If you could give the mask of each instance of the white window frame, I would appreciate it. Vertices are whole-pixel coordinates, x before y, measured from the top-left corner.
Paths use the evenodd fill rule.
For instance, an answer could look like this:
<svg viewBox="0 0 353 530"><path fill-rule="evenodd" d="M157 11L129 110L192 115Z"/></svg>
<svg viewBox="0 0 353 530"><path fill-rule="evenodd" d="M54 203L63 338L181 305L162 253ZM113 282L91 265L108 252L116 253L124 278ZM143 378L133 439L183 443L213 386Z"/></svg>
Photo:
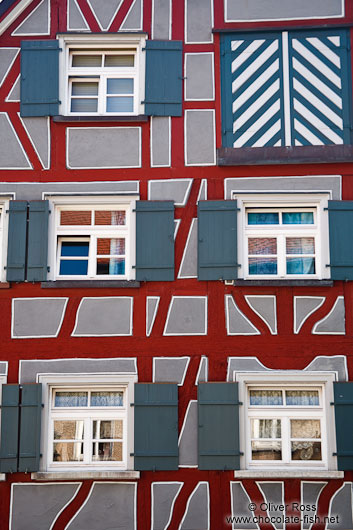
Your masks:
<svg viewBox="0 0 353 530"><path fill-rule="evenodd" d="M135 280L136 238L136 228L135 213L137 196L100 196L71 196L47 196L50 202L50 209L52 213L49 217L49 244L48 261L49 267L48 280ZM95 270L96 250L96 240L100 237L113 238L125 237L125 275L97 275ZM60 211L65 210L75 210L94 210L120 209L126 211L126 225L106 226L98 225L84 226L76 225L60 227ZM73 237L77 240L89 240L88 275L59 275L60 256L59 251L62 240L68 240Z"/></svg>
<svg viewBox="0 0 353 530"><path fill-rule="evenodd" d="M42 413L41 446L41 452L43 456L40 463L40 471L47 472L57 472L116 471L134 471L134 459L132 455L134 446L134 409L131 405L134 401L134 384L137 380L137 375L132 373L106 374L91 374L38 374L38 382L42 384L42 401L44 405ZM109 406L106 410L82 407L82 417L96 419L117 419L124 412L125 418L123 437L123 462L100 461L96 462L53 462L52 455L53 440L52 407L52 397L53 389L66 390L85 390L98 391L103 389L110 390L124 390L124 410L117 410L116 418L112 416L112 410ZM63 419L80 419L79 409L64 408L59 412ZM92 443L88 433L87 444Z"/></svg>
<svg viewBox="0 0 353 530"><path fill-rule="evenodd" d="M144 114L145 76L145 55L144 51L147 35L143 33L125 34L105 34L95 35L87 34L61 34L57 35L62 52L59 56L59 89L60 99L59 114L69 116L123 116ZM109 112L105 111L106 93L106 77L113 78L134 78L133 112ZM71 98L70 97L72 80L79 80L81 76L92 76L84 79L86 81L99 80L98 108L96 112L71 112L70 107ZM71 59L74 49L76 54L90 54L95 52L100 53L134 55L134 67L119 67L106 69L102 67L79 68L71 67Z"/></svg>
<svg viewBox="0 0 353 530"><path fill-rule="evenodd" d="M232 199L237 199L237 206L239 210L237 219L238 255L239 268L238 277L248 280L277 280L281 279L288 280L294 279L310 280L330 279L330 268L325 266L330 263L329 256L329 239L328 210L328 201L331 197L329 192L299 193L277 193L269 192L265 193L233 192ZM282 243L277 250L277 255L280 256L277 274L269 275L250 275L248 269L248 239L249 235L261 237L282 237ZM285 266L285 248L284 239L286 235L296 237L315 236L315 274L287 274ZM315 225L247 225L247 210L255 210L259 208L266 210L279 210L283 209L295 211L315 211Z"/></svg>
<svg viewBox="0 0 353 530"><path fill-rule="evenodd" d="M337 457L333 456L336 449L335 429L331 427L335 425L334 407L330 404L334 401L333 388L333 382L337 380L337 374L332 372L319 372L277 371L271 372L236 372L232 375L239 384L239 400L242 404L239 409L240 451L244 453L241 457L241 469L252 471L299 471L303 472L328 471L337 471ZM321 419L322 461L291 461L287 457L281 461L251 460L251 437L250 429L251 417L276 418ZM249 406L249 388L277 389L320 389L320 407L272 406L265 407ZM284 432L284 439L288 441L290 437L290 432Z"/></svg>

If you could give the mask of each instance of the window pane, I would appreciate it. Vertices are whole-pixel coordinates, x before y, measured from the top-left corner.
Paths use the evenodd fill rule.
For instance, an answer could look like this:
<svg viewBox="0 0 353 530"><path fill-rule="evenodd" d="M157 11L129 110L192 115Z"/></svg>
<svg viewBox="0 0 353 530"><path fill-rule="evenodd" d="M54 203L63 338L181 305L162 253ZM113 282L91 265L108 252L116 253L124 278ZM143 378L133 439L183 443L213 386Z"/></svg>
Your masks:
<svg viewBox="0 0 353 530"><path fill-rule="evenodd" d="M278 225L279 223L279 214L275 212L256 212L251 213L248 213L248 224L251 225L255 225L274 224Z"/></svg>
<svg viewBox="0 0 353 530"><path fill-rule="evenodd" d="M75 67L100 67L102 63L102 56L100 55L73 55L72 58L72 66Z"/></svg>
<svg viewBox="0 0 353 530"><path fill-rule="evenodd" d="M292 460L322 460L321 447L321 442L295 441L297 442L291 442L291 456Z"/></svg>
<svg viewBox="0 0 353 530"><path fill-rule="evenodd" d="M315 239L312 237L301 238L299 237L286 238L286 254L315 254Z"/></svg>
<svg viewBox="0 0 353 530"><path fill-rule="evenodd" d="M133 110L133 97L128 97L123 96L119 97L108 97L107 100L107 112L132 112Z"/></svg>
<svg viewBox="0 0 353 530"><path fill-rule="evenodd" d="M310 391L308 390L291 390L286 392L286 405L307 406L319 406L319 392L315 390Z"/></svg>
<svg viewBox="0 0 353 530"><path fill-rule="evenodd" d="M60 266L59 275L87 275L88 265L88 260L61 260L60 262Z"/></svg>
<svg viewBox="0 0 353 530"><path fill-rule="evenodd" d="M65 226L69 225L70 226L83 225L87 226L91 225L91 211L66 211L64 210L60 212L60 225Z"/></svg>
<svg viewBox="0 0 353 530"><path fill-rule="evenodd" d="M261 405L265 406L276 405L283 405L283 400L282 391L278 390L250 390L250 405Z"/></svg>
<svg viewBox="0 0 353 530"><path fill-rule="evenodd" d="M268 440L268 441L251 441L252 453L252 460L281 460L282 458L281 446L281 442Z"/></svg>
<svg viewBox="0 0 353 530"><path fill-rule="evenodd" d="M97 238L97 255L110 255L123 256L125 253L125 238Z"/></svg>
<svg viewBox="0 0 353 530"><path fill-rule="evenodd" d="M283 224L314 224L314 216L313 212L283 212L282 215L282 220Z"/></svg>
<svg viewBox="0 0 353 530"><path fill-rule="evenodd" d="M96 82L73 82L72 85L72 95L77 96L91 96L98 95L98 83Z"/></svg>
<svg viewBox="0 0 353 530"><path fill-rule="evenodd" d="M277 274L277 258L249 258L249 274L252 275L273 274Z"/></svg>
<svg viewBox="0 0 353 530"><path fill-rule="evenodd" d="M66 392L60 391L55 393L55 398L54 407L84 407L88 405L88 392Z"/></svg>
<svg viewBox="0 0 353 530"><path fill-rule="evenodd" d="M93 439L97 440L100 439L121 439L123 436L123 420L93 420Z"/></svg>
<svg viewBox="0 0 353 530"><path fill-rule="evenodd" d="M103 407L105 406L110 407L123 406L123 391L102 391L100 392L91 392L91 406L98 407Z"/></svg>
<svg viewBox="0 0 353 530"><path fill-rule="evenodd" d="M105 61L104 66L107 67L133 67L134 65L134 55L106 55L105 57Z"/></svg>
<svg viewBox="0 0 353 530"><path fill-rule="evenodd" d="M117 210L113 211L105 211L95 210L95 217L94 224L97 225L125 225L126 223L126 212Z"/></svg>
<svg viewBox="0 0 353 530"><path fill-rule="evenodd" d="M62 241L61 246L61 257L81 257L88 256L89 252L89 241Z"/></svg>
<svg viewBox="0 0 353 530"><path fill-rule="evenodd" d="M55 420L54 423L54 440L83 440L84 434L84 420Z"/></svg>
<svg viewBox="0 0 353 530"><path fill-rule="evenodd" d="M83 461L83 443L61 442L57 443L54 443L53 452L53 462L74 462Z"/></svg>
<svg viewBox="0 0 353 530"><path fill-rule="evenodd" d="M93 442L92 447L92 461L123 461L123 446L122 442Z"/></svg>
<svg viewBox="0 0 353 530"><path fill-rule="evenodd" d="M97 275L125 275L125 258L97 258Z"/></svg>
<svg viewBox="0 0 353 530"><path fill-rule="evenodd" d="M320 420L301 420L291 420L291 438L321 438L321 433Z"/></svg>
<svg viewBox="0 0 353 530"><path fill-rule="evenodd" d="M251 438L281 438L281 420L277 419L251 419Z"/></svg>
<svg viewBox="0 0 353 530"><path fill-rule="evenodd" d="M297 257L299 258L287 258L286 262L287 264L286 269L287 267L287 274L315 274L315 258L306 257L304 258Z"/></svg>
<svg viewBox="0 0 353 530"><path fill-rule="evenodd" d="M134 90L134 80L130 78L111 78L107 80L107 94L113 95L122 94L133 94Z"/></svg>
<svg viewBox="0 0 353 530"><path fill-rule="evenodd" d="M97 112L98 100L97 98L86 98L82 99L78 98L72 98L71 101L71 112L81 112L79 113L88 112Z"/></svg>
<svg viewBox="0 0 353 530"><path fill-rule="evenodd" d="M249 255L262 255L277 254L277 242L276 238L248 238L248 249Z"/></svg>

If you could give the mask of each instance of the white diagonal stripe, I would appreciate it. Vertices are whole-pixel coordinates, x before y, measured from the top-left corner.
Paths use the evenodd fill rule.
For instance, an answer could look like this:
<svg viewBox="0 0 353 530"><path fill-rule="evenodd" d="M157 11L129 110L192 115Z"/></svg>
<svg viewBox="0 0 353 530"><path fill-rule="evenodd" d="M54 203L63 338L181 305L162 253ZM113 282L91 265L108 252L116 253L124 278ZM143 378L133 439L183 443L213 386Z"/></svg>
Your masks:
<svg viewBox="0 0 353 530"><path fill-rule="evenodd" d="M274 146L275 147L281 146L282 144L281 145L281 140L277 140L279 141L275 143Z"/></svg>
<svg viewBox="0 0 353 530"><path fill-rule="evenodd" d="M314 106L323 114L334 124L341 129L343 129L343 119L334 112L318 98L303 85L296 79L294 77L293 83L294 89L298 91L304 98Z"/></svg>
<svg viewBox="0 0 353 530"><path fill-rule="evenodd" d="M338 68L340 68L341 64L340 57L335 53L319 39L315 37L310 37L305 39L310 43L318 50L329 60Z"/></svg>
<svg viewBox="0 0 353 530"><path fill-rule="evenodd" d="M279 59L276 59L256 80L233 101L233 112L235 112L269 79L273 74L279 70Z"/></svg>
<svg viewBox="0 0 353 530"><path fill-rule="evenodd" d="M272 97L272 95L276 93L279 89L280 83L278 78L274 83L263 92L260 97L259 97L242 113L240 117L235 120L234 123L235 130L239 130L256 112L258 110Z"/></svg>
<svg viewBox="0 0 353 530"><path fill-rule="evenodd" d="M280 102L278 99L255 123L251 126L251 130L250 128L233 143L233 147L240 147L244 145L248 140L250 138L271 118L274 114L280 110Z"/></svg>
<svg viewBox="0 0 353 530"><path fill-rule="evenodd" d="M243 40L238 40L234 41L231 41L231 50L234 51L245 41Z"/></svg>
<svg viewBox="0 0 353 530"><path fill-rule="evenodd" d="M296 119L294 119L294 124L295 130L299 132L311 145L323 145L323 142L318 138L308 129L300 122Z"/></svg>
<svg viewBox="0 0 353 530"><path fill-rule="evenodd" d="M339 88L341 88L341 80L339 76L338 76L326 65L317 57L313 53L303 46L301 42L296 39L293 39L292 44L294 49L311 64L334 84Z"/></svg>
<svg viewBox="0 0 353 530"><path fill-rule="evenodd" d="M295 58L293 58L293 68L303 76L308 81L321 92L331 101L338 107L342 110L342 100L340 96L339 96L308 69L303 65Z"/></svg>
<svg viewBox="0 0 353 530"><path fill-rule="evenodd" d="M294 99L294 107L296 111L300 114L315 127L330 140L335 144L342 144L343 140L333 131L327 127L327 125L318 118L295 98Z"/></svg>
<svg viewBox="0 0 353 530"><path fill-rule="evenodd" d="M295 145L298 146L302 146L303 145L300 141L296 139L295 141Z"/></svg>
<svg viewBox="0 0 353 530"><path fill-rule="evenodd" d="M334 45L338 47L339 45L340 47L340 37L338 36L329 36L328 38Z"/></svg>
<svg viewBox="0 0 353 530"><path fill-rule="evenodd" d="M278 47L278 41L276 40L257 57L248 68L247 68L233 81L232 86L232 91L234 92L239 89L242 84L247 81L247 80L260 66L264 64L266 60L270 57L277 51Z"/></svg>
<svg viewBox="0 0 353 530"><path fill-rule="evenodd" d="M264 39L259 39L251 42L247 48L232 61L232 72L233 72L243 64L265 41Z"/></svg>
<svg viewBox="0 0 353 530"><path fill-rule="evenodd" d="M268 129L253 145L253 147L261 147L265 146L274 135L278 133L278 132L281 128L281 121L280 119ZM276 146L278 145L278 141L275 145ZM281 143L281 141L279 141L279 146Z"/></svg>

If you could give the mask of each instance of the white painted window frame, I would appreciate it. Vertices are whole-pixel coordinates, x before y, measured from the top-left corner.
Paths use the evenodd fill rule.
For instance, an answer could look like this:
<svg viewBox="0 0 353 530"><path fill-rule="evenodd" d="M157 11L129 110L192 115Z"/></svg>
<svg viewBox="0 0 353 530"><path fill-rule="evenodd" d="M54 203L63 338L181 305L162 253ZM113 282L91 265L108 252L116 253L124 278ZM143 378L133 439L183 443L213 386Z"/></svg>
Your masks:
<svg viewBox="0 0 353 530"><path fill-rule="evenodd" d="M59 56L59 89L60 99L59 114L69 116L123 116L144 114L145 84L145 55L144 50L147 37L144 33L119 34L115 33L95 35L87 34L61 34L57 35L62 52ZM83 75L98 76L99 81L98 112L92 113L70 112L70 76L78 79ZM106 96L104 82L107 77L112 78L127 77L134 78L134 99L133 112L125 112L117 113L105 111L105 100ZM93 68L74 68L70 66L73 48L76 53L92 53L94 49L98 53L133 54L135 58L134 67L106 69L102 67ZM130 48L128 53L125 49Z"/></svg>

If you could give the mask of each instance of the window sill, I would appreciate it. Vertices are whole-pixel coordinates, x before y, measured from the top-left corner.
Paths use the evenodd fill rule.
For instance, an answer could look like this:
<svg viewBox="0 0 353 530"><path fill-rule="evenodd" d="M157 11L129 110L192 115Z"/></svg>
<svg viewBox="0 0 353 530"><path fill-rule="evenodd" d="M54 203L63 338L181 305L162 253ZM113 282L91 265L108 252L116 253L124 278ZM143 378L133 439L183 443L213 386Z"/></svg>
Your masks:
<svg viewBox="0 0 353 530"><path fill-rule="evenodd" d="M260 478L262 479L267 478L271 479L276 478L295 478L306 479L304 478L313 479L344 479L344 471L331 471L307 470L279 471L275 470L271 471L258 469L260 470L238 470L234 471L234 477L241 479L251 479Z"/></svg>
<svg viewBox="0 0 353 530"><path fill-rule="evenodd" d="M31 479L40 481L65 480L87 480L91 479L98 480L102 479L109 480L107 479L116 480L134 480L140 478L140 471L84 471L76 470L78 471L37 472L31 473Z"/></svg>
<svg viewBox="0 0 353 530"><path fill-rule="evenodd" d="M4 473L0 473L0 482L5 481L6 481L6 474Z"/></svg>
<svg viewBox="0 0 353 530"><path fill-rule="evenodd" d="M0 289L9 289L11 286L9 282L0 282Z"/></svg>
<svg viewBox="0 0 353 530"><path fill-rule="evenodd" d="M299 279L295 280L287 279L269 280L265 279L251 280L240 279L238 280L233 280L231 285L238 286L268 286L279 287L283 286L288 287L298 287L302 286L307 287L333 287L333 280L301 280Z"/></svg>
<svg viewBox="0 0 353 530"><path fill-rule="evenodd" d="M73 280L58 280L56 281L49 281L41 282L41 288L140 288L140 282L135 280Z"/></svg>
<svg viewBox="0 0 353 530"><path fill-rule="evenodd" d="M66 122L64 123L71 122L146 122L149 120L149 116L145 115L127 116L70 116L58 115L53 117L53 121L56 122Z"/></svg>
<svg viewBox="0 0 353 530"><path fill-rule="evenodd" d="M311 146L289 147L257 147L233 148L229 147L217 149L217 165L222 166L249 165L258 165L281 164L285 163L289 164L306 163L325 163L352 162L353 156L353 145L328 145L326 146Z"/></svg>

